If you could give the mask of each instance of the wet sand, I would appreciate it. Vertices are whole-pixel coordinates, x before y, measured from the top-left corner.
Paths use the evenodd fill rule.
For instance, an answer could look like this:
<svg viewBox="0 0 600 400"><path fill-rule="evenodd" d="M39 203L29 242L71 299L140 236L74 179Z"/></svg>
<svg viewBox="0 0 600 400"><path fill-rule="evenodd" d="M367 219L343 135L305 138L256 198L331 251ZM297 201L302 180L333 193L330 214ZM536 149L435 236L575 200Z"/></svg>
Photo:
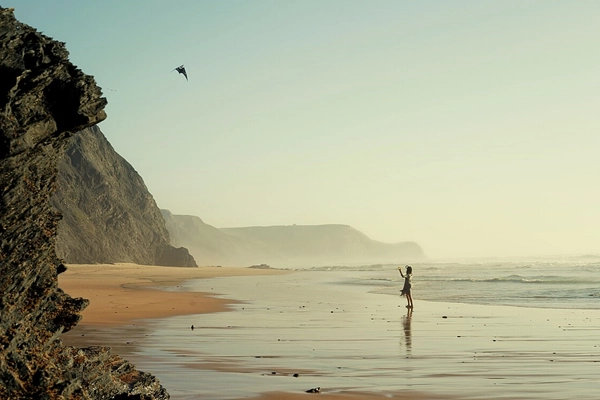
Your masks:
<svg viewBox="0 0 600 400"><path fill-rule="evenodd" d="M597 399L597 377L600 372L600 310L562 310L468 305L455 303L420 302L415 295L415 312L406 311L404 297L370 293L369 287L347 284L345 272L296 272L287 274L254 276L254 269L245 277L223 269L233 276L184 281L172 280L182 296L192 292L212 293L212 300L224 302L232 311L200 314L184 314L180 309L177 316L109 326L81 325L67 335L69 340L83 344L105 344L132 361L141 369L154 373L176 400L201 399L306 399L312 396L327 400L360 399ZM307 389L321 387L321 394L304 393ZM149 284L166 285L158 278ZM141 293L154 293L145 288Z"/></svg>

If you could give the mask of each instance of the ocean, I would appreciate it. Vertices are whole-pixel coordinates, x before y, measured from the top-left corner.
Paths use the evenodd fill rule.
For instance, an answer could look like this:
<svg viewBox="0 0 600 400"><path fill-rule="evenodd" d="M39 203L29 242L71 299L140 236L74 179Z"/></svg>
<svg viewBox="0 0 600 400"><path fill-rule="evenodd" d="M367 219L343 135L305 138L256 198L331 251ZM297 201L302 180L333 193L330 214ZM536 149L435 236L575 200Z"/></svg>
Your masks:
<svg viewBox="0 0 600 400"><path fill-rule="evenodd" d="M501 260L476 262L471 261L451 262L427 262L410 264L413 268L413 295L415 301L422 300L487 305L505 305L509 306L564 309L600 309L600 256L572 256L549 259L532 259L527 261ZM396 269L398 265L377 265L362 266L334 266L310 268L311 270L330 271L343 271L354 274L343 280L347 284L369 285L373 293L397 294L402 286L403 281Z"/></svg>

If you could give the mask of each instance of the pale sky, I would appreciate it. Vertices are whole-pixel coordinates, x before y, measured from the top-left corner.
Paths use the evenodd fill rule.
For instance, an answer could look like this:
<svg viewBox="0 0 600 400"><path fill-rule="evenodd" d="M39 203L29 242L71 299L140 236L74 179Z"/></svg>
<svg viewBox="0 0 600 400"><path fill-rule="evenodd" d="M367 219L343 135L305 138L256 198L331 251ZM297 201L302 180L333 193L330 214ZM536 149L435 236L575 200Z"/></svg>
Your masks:
<svg viewBox="0 0 600 400"><path fill-rule="evenodd" d="M215 227L340 223L350 225L376 240L387 242L417 241L430 258L543 255L600 253L600 1L545 0L527 1L300 0L212 1L92 1L0 0L3 7L14 7L17 18L67 45L73 63L95 78L108 100L108 119L99 126L117 152L129 161L143 178L159 207L177 214L196 215ZM183 63L190 81L172 70Z"/></svg>

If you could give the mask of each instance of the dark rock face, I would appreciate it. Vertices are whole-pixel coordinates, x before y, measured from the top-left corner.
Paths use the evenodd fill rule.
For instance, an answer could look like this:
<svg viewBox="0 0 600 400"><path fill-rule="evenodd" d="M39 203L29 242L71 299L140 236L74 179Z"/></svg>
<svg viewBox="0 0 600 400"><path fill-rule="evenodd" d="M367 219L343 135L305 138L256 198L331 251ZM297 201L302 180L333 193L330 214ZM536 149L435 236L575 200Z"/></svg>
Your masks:
<svg viewBox="0 0 600 400"><path fill-rule="evenodd" d="M73 299L57 287L57 275L66 269L55 253L55 239L60 216L52 207L49 200L55 185L57 163L68 137L73 133L102 121L105 117L103 109L106 103L92 77L85 75L68 61L68 53L64 45L40 34L33 29L17 21L10 9L0 9L0 294L0 399L111 399L115 398L168 399L168 395L153 376L135 370L133 366L104 348L76 349L62 345L60 334L76 325L88 301L81 298Z"/></svg>
<svg viewBox="0 0 600 400"><path fill-rule="evenodd" d="M64 216L58 227L57 255L69 263L104 263L127 262L149 265L196 267L196 262L185 248L176 249L170 245L169 234L159 209L141 177L129 163L115 151L97 125L80 131L70 138L65 153L58 165L57 190L50 200L55 208Z"/></svg>

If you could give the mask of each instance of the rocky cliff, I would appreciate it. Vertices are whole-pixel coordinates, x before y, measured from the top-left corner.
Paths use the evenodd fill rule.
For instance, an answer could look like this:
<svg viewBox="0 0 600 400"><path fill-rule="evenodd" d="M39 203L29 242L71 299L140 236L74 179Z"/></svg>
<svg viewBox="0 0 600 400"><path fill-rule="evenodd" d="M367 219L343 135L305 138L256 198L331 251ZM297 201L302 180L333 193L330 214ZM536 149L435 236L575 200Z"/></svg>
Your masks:
<svg viewBox="0 0 600 400"><path fill-rule="evenodd" d="M10 9L0 8L0 297L0 399L168 399L168 395L155 378L148 374L135 370L134 366L102 347L80 349L64 346L59 335L76 325L88 301L81 298L72 298L57 287L57 276L66 269L55 253L57 228L60 217L49 202L55 186L58 162L68 138L74 133L96 124L105 118L104 107L106 103L92 77L87 76L68 61L68 53L63 44L40 34L32 28L17 21Z"/></svg>
<svg viewBox="0 0 600 400"><path fill-rule="evenodd" d="M372 240L363 233L347 225L324 225L304 226L300 225L233 228L216 228L203 222L199 217L186 215L174 215L166 210L162 210L173 244L187 247L200 265L231 265L246 266L254 264L267 264L277 267L291 267L331 265L348 265L382 263L402 263L425 259L423 249L415 242L405 242L392 244Z"/></svg>
<svg viewBox="0 0 600 400"><path fill-rule="evenodd" d="M63 216L58 226L57 255L68 263L104 263L127 262L148 265L181 266L197 266L186 248L176 248L170 245L170 238L160 211L142 178L130 164L115 151L98 127L93 126L77 133L70 138L65 152L58 165L57 189L50 201Z"/></svg>

